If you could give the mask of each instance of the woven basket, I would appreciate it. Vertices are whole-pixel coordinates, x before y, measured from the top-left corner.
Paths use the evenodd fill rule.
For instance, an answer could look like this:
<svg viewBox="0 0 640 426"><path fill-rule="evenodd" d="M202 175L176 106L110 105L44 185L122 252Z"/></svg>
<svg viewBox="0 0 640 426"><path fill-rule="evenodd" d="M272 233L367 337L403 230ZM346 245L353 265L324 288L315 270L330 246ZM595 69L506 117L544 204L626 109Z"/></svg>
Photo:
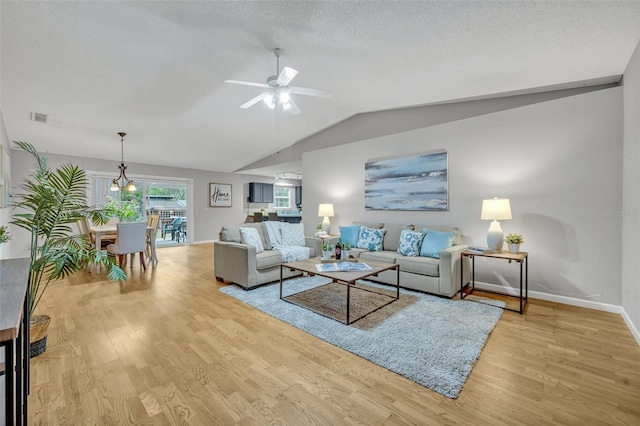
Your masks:
<svg viewBox="0 0 640 426"><path fill-rule="evenodd" d="M31 319L30 324L30 343L33 343L42 339L47 336L48 329L50 322L51 318L46 315L36 315Z"/></svg>

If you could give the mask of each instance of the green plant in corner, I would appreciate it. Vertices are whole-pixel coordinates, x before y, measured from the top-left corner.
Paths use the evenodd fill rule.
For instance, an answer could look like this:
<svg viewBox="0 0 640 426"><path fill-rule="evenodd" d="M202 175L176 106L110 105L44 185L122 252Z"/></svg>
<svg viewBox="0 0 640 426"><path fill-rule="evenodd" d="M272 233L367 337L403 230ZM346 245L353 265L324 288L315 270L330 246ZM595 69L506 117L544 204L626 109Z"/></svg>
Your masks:
<svg viewBox="0 0 640 426"><path fill-rule="evenodd" d="M11 223L30 232L30 240L29 315L33 326L35 309L49 284L55 280L63 278L87 266L89 262L100 263L108 270L109 279L120 281L126 279L126 274L101 250L92 246L87 236L74 233L71 226L84 218L95 224L105 224L108 219L102 210L89 208L86 199L86 173L77 166L67 164L52 170L48 167L46 155L40 155L30 143L19 141L14 141L18 148L32 155L36 161L35 168L31 177L25 179L20 188L23 192L17 195L18 200L11 205L18 211L13 214ZM46 333L42 350L46 347ZM32 357L34 348L32 344Z"/></svg>
<svg viewBox="0 0 640 426"><path fill-rule="evenodd" d="M0 244L7 242L12 239L12 236L10 235L6 226L0 226Z"/></svg>
<svg viewBox="0 0 640 426"><path fill-rule="evenodd" d="M524 242L522 235L513 233L510 233L512 234L508 234L505 238L505 241L509 244L523 244Z"/></svg>

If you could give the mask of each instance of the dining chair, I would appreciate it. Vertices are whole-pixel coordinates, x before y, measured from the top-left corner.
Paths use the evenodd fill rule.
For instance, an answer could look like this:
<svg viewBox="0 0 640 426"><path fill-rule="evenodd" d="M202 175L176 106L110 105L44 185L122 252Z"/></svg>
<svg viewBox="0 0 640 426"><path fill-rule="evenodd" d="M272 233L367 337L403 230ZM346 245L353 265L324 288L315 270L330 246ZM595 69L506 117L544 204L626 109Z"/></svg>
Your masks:
<svg viewBox="0 0 640 426"><path fill-rule="evenodd" d="M168 223L164 225L162 235L163 239L165 239L167 234L170 232L171 234L171 240L175 240L176 231L179 229L180 225L185 219L182 217L176 217L170 224Z"/></svg>
<svg viewBox="0 0 640 426"><path fill-rule="evenodd" d="M152 214L147 216L147 248L146 252L150 262L155 266L158 262L157 257L155 243L160 222L160 215L156 214Z"/></svg>
<svg viewBox="0 0 640 426"><path fill-rule="evenodd" d="M268 220L271 221L277 221L278 219L277 213L275 212L269 212L268 215Z"/></svg>
<svg viewBox="0 0 640 426"><path fill-rule="evenodd" d="M263 220L263 214L260 212L254 212L253 218L253 222L262 222Z"/></svg>
<svg viewBox="0 0 640 426"><path fill-rule="evenodd" d="M181 241L186 242L187 234L187 222L183 221L180 225L178 229L176 231L176 239L179 244Z"/></svg>
<svg viewBox="0 0 640 426"><path fill-rule="evenodd" d="M140 264L146 272L146 264L144 260L144 254L147 244L147 222L134 222L130 223L117 223L117 235L116 242L107 246L107 252L118 256L119 265L122 269L125 255L139 253L140 255ZM133 261L130 266L133 267Z"/></svg>

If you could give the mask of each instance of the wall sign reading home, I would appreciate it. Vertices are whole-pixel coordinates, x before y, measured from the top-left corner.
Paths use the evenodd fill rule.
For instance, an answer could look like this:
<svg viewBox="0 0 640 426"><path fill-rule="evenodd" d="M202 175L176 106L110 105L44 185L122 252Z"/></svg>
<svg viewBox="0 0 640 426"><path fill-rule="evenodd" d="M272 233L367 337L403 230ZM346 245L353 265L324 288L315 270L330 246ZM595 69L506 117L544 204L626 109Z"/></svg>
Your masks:
<svg viewBox="0 0 640 426"><path fill-rule="evenodd" d="M407 156L370 160L365 163L365 206L367 210L400 210L423 211L448 211L448 156L445 150Z"/></svg>
<svg viewBox="0 0 640 426"><path fill-rule="evenodd" d="M210 207L232 207L232 185L228 184L210 183L209 194L209 201Z"/></svg>

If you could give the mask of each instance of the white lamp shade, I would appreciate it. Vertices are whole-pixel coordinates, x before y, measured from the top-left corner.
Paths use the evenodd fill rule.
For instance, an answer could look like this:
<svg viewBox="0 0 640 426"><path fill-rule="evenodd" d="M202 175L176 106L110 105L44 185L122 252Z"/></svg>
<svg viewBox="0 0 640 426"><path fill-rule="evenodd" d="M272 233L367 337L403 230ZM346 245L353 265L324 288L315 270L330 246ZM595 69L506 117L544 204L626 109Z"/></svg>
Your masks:
<svg viewBox="0 0 640 426"><path fill-rule="evenodd" d="M329 203L324 203L326 204L319 204L318 215L318 216L323 217L333 217L334 213L333 204Z"/></svg>
<svg viewBox="0 0 640 426"><path fill-rule="evenodd" d="M509 199L504 199L495 198L483 200L481 216L481 220L508 220L512 218Z"/></svg>

